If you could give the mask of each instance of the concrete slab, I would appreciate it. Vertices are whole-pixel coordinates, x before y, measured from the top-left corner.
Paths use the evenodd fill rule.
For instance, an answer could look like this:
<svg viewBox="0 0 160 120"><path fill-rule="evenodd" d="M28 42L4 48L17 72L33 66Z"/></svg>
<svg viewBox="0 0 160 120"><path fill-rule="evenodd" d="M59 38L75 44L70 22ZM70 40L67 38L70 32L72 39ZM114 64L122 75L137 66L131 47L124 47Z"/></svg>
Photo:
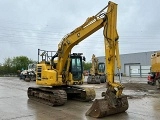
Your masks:
<svg viewBox="0 0 160 120"><path fill-rule="evenodd" d="M15 77L3 77L1 78L0 79L0 120L65 120L97 120L94 118L90 118L92 117L85 116L86 111L89 109L92 104L92 102L87 103L85 102L72 101L70 100L63 106L57 107L53 107L34 101L28 99L27 94L27 88L30 86L36 86L34 82L26 82ZM141 95L143 97L128 99L129 103L129 108L126 112L119 114L114 115L103 118L100 119L102 120L116 120L114 119L123 120L159 120L160 116L160 97L159 93L156 94L156 98L155 96L143 96L146 93L130 90L124 90L124 92L128 95ZM104 86L106 85L104 84L101 84L97 85L82 85L85 86L94 87L96 91L96 98L101 98L101 92L105 90Z"/></svg>

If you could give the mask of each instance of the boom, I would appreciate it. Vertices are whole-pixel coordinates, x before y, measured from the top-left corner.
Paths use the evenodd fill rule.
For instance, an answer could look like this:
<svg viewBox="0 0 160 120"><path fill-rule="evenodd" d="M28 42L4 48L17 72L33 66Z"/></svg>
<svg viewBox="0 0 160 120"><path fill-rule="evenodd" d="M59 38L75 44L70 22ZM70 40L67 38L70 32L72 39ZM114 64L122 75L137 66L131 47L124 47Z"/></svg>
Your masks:
<svg viewBox="0 0 160 120"><path fill-rule="evenodd" d="M56 70L57 69L59 74L62 74L62 71L66 63L68 56L71 51L72 48L80 42L98 30L104 26L105 22L107 22L107 14L109 13L100 13L96 15L88 18L85 22L84 24L77 28L73 31L65 36L59 44L58 47L58 62L57 66Z"/></svg>

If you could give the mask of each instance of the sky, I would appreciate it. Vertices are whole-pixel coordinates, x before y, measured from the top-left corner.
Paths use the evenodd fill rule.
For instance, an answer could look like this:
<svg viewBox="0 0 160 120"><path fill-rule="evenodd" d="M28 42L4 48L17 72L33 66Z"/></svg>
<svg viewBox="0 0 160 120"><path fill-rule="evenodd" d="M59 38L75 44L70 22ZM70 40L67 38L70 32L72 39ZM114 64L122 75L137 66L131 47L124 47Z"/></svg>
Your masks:
<svg viewBox="0 0 160 120"><path fill-rule="evenodd" d="M87 18L92 16L96 14L108 4L108 1L104 0L40 0L0 0L0 63L3 63L6 58L12 58L18 56L26 56L32 60L37 61L37 53L38 49L49 50L57 51L58 44L62 39L65 35L71 32L76 28L80 26L85 22ZM139 52L156 51L160 50L160 13L159 15L160 7L160 1L158 0L111 0L118 4L117 19L117 29L119 36L119 48L120 54L136 53ZM104 56L104 40L102 32L103 28L98 31L87 38L81 42L72 49L72 52L76 52L81 53L86 57L86 61L91 62L92 53L98 56Z"/></svg>

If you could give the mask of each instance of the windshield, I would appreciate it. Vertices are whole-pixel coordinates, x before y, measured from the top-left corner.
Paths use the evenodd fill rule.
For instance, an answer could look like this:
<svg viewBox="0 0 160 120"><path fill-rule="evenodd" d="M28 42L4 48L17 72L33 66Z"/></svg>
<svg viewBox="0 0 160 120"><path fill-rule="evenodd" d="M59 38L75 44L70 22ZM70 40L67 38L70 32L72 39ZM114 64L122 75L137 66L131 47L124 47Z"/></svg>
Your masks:
<svg viewBox="0 0 160 120"><path fill-rule="evenodd" d="M76 70L81 71L81 62L80 58L73 58L72 61L72 71L78 71Z"/></svg>
<svg viewBox="0 0 160 120"><path fill-rule="evenodd" d="M71 72L73 76L73 80L81 80L82 78L82 61L81 57L73 57L71 60Z"/></svg>
<svg viewBox="0 0 160 120"><path fill-rule="evenodd" d="M28 69L35 69L36 67L36 65L34 64L29 64L28 67Z"/></svg>
<svg viewBox="0 0 160 120"><path fill-rule="evenodd" d="M103 63L99 63L98 68L99 72L105 72L105 64Z"/></svg>

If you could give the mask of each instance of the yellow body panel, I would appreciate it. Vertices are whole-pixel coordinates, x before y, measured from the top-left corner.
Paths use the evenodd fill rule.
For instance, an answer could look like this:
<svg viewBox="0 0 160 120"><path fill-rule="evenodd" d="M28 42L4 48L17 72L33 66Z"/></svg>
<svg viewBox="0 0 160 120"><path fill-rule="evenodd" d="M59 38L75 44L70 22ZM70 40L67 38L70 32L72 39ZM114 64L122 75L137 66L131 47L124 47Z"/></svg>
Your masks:
<svg viewBox="0 0 160 120"><path fill-rule="evenodd" d="M54 70L51 70L51 66L47 64L43 63L39 64L37 64L37 73L36 78L37 76L36 80L36 84L39 85L54 86L59 86L63 84L62 81L62 75L58 75L57 71L53 69Z"/></svg>
<svg viewBox="0 0 160 120"><path fill-rule="evenodd" d="M37 64L37 69L40 68L41 68L41 72L37 72L36 84L38 85L53 86L58 86L65 85L65 82L63 82L62 77L62 75L58 75L58 71L57 73L56 69L51 70L51 68L50 70L51 66L43 63L39 64ZM71 73L69 71L69 78L68 76L69 80L68 78L67 83L69 85L83 84L83 77L81 80L75 81L74 81ZM41 75L41 78L39 78L38 73L42 74Z"/></svg>
<svg viewBox="0 0 160 120"><path fill-rule="evenodd" d="M160 52L157 52L153 54L151 56L151 72L160 72Z"/></svg>

